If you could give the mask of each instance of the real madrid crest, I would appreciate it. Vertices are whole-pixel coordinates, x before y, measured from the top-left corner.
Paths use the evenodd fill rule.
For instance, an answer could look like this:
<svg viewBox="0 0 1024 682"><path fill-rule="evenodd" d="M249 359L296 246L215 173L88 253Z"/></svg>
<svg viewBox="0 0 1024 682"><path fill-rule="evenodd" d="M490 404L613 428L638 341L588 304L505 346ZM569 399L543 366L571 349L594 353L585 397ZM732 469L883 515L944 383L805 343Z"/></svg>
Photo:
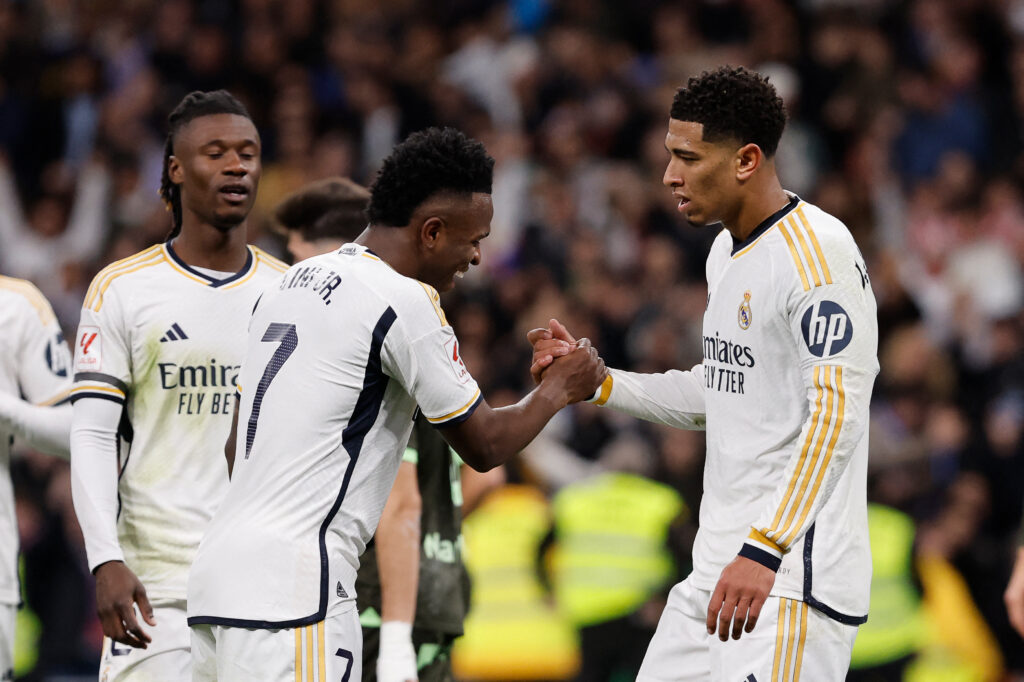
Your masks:
<svg viewBox="0 0 1024 682"><path fill-rule="evenodd" d="M738 323L741 329L745 330L750 327L752 320L752 313L750 304L751 293L749 290L744 293L743 300L739 307L738 314Z"/></svg>

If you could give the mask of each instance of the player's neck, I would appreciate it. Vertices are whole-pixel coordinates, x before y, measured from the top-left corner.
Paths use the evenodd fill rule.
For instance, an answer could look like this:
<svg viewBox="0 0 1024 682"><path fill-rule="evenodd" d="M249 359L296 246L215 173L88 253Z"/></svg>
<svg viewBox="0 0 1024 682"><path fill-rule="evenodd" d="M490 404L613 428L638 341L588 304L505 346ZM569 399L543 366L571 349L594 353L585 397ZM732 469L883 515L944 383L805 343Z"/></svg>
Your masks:
<svg viewBox="0 0 1024 682"><path fill-rule="evenodd" d="M415 258L415 245L411 243L411 231L401 227L382 227L370 225L364 231L355 241L369 249L400 274L409 277L415 278L417 273Z"/></svg>
<svg viewBox="0 0 1024 682"><path fill-rule="evenodd" d="M734 219L723 223L737 242L742 242L765 220L784 207L790 201L790 197L784 191L776 176L773 174L763 181L763 187L750 187L747 198L739 207Z"/></svg>
<svg viewBox="0 0 1024 682"><path fill-rule="evenodd" d="M191 266L205 268L222 272L237 272L243 268L248 258L246 232L246 227L244 222L228 230L223 231L199 220L189 220L190 216L185 215L181 232L173 241L174 251L183 261Z"/></svg>

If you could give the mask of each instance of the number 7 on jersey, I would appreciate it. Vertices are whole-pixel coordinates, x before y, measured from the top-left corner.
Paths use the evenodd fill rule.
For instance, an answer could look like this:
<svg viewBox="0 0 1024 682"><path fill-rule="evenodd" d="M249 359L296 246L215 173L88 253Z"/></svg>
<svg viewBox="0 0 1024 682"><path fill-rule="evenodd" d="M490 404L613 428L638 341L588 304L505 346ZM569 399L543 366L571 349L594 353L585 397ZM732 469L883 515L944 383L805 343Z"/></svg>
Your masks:
<svg viewBox="0 0 1024 682"><path fill-rule="evenodd" d="M246 452L245 457L247 460L254 441L261 406L264 395L269 386L283 365L295 350L298 344L298 339L295 325L288 323L271 323L262 337L261 342L279 342L280 346L274 352L267 366L257 387L250 417L248 421L246 440Z"/></svg>

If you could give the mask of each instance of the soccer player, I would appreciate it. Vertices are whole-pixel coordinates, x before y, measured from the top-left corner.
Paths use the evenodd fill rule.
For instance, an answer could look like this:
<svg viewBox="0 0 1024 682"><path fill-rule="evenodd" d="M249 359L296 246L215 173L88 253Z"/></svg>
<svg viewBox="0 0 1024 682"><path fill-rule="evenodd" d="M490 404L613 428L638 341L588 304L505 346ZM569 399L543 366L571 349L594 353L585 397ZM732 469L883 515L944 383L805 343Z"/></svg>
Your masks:
<svg viewBox="0 0 1024 682"><path fill-rule="evenodd" d="M231 485L204 536L189 577L188 606L192 636L196 680L357 680L361 673L361 633L354 600L358 560L377 524L411 433L416 406L472 467L490 470L525 446L561 407L592 394L605 377L603 362L586 342L552 364L539 386L514 406L491 409L459 356L458 341L438 301L438 290L451 290L456 278L481 261L480 243L490 232L493 162L482 146L454 130L433 128L410 136L384 162L371 190L368 227L355 243L295 265L264 294L252 317L247 355L241 372L237 443Z"/></svg>
<svg viewBox="0 0 1024 682"><path fill-rule="evenodd" d="M417 678L422 681L451 679L450 648L461 632L468 605L468 575L462 561L461 519L464 512L485 493L505 481L502 467L482 473L465 466L440 434L419 414L375 533L360 560L356 591L363 636L363 682L398 682ZM337 249L358 237L366 226L365 211L370 195L366 189L346 178L327 178L310 184L287 197L275 210L275 217L287 239L288 249L296 261Z"/></svg>
<svg viewBox="0 0 1024 682"><path fill-rule="evenodd" d="M15 513L15 503L9 468L14 437L21 438L38 450L64 458L68 458L71 408L68 403L71 384L70 370L71 360L63 335L49 302L35 286L23 280L0 276L0 329L5 330L0 340L0 680L13 679L14 633L16 610L20 601L18 577L18 531Z"/></svg>
<svg viewBox="0 0 1024 682"><path fill-rule="evenodd" d="M786 120L782 103L767 79L741 68L722 68L693 79L674 96L665 144L671 156L663 178L687 221L696 226L723 225L707 259L708 298L703 326L704 362L688 371L643 374L612 370L593 401L637 417L682 428L706 428L708 449L692 573L673 589L637 680L845 680L857 627L867 619L871 565L867 530L866 485L869 398L878 369L876 308L864 261L848 230L839 220L782 189L772 160ZM532 330L535 377L573 341L569 331L553 320L549 330Z"/></svg>
<svg viewBox="0 0 1024 682"><path fill-rule="evenodd" d="M246 242L246 220L254 200L261 169L259 136L244 106L226 91L189 93L170 115L161 193L172 213L173 227L169 240L104 268L86 293L76 342L72 452L72 495L85 540L89 566L95 575L98 611L105 637L100 676L105 680L191 680L189 631L185 619L186 575L204 529L229 482L221 449L230 427L236 379L243 355L247 320L264 286L287 266Z"/></svg>
<svg viewBox="0 0 1024 682"><path fill-rule="evenodd" d="M274 216L281 233L287 238L287 249L296 262L340 248L343 244L355 240L366 226L365 210L371 196L367 189L347 178L329 177L311 183L288 196L275 209Z"/></svg>

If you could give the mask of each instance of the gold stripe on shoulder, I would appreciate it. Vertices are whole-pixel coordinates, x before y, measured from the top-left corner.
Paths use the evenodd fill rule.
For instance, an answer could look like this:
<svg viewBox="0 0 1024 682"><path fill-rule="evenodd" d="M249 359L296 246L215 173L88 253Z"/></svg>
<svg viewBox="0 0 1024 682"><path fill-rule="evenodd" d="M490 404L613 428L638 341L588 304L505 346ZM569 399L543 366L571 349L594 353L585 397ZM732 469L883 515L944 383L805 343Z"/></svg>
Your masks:
<svg viewBox="0 0 1024 682"><path fill-rule="evenodd" d="M810 286L804 266L801 261L794 242L785 226L780 222L778 226L788 245L791 255L803 283L804 291L810 291Z"/></svg>
<svg viewBox="0 0 1024 682"><path fill-rule="evenodd" d="M819 242L816 237L815 233L810 224L803 211L803 205L802 203L796 208L796 213L811 241L816 254L824 276L826 284L832 284L833 282L827 262L825 258Z"/></svg>
<svg viewBox="0 0 1024 682"><path fill-rule="evenodd" d="M440 304L439 297L439 293L432 287L422 282L418 282L426 293L433 306L438 317L441 322L442 326L448 326L446 316Z"/></svg>
<svg viewBox="0 0 1024 682"><path fill-rule="evenodd" d="M162 258L164 254L160 245L155 245L138 253L111 263L101 270L94 278L86 294L83 307L90 308L101 288L105 290L105 282L109 279L115 277L125 270L141 262L157 257Z"/></svg>
<svg viewBox="0 0 1024 682"><path fill-rule="evenodd" d="M812 275L815 287L821 286L822 282L816 264L801 230L791 214L787 219L787 223L792 230L796 237L809 269Z"/></svg>
<svg viewBox="0 0 1024 682"><path fill-rule="evenodd" d="M0 276L0 289L5 289L24 298L36 312L42 324L46 326L57 319L49 302L38 288L31 281L10 277Z"/></svg>
<svg viewBox="0 0 1024 682"><path fill-rule="evenodd" d="M94 312L99 312L102 306L106 290L116 279L122 276L166 262L171 263L170 259L166 259L161 251L160 257L153 260L147 260L139 263L133 267L120 271L108 278L99 290L94 293L93 301L90 306Z"/></svg>
<svg viewBox="0 0 1024 682"><path fill-rule="evenodd" d="M289 268L289 265L261 248L253 245L249 245L257 259L270 267L283 272Z"/></svg>

